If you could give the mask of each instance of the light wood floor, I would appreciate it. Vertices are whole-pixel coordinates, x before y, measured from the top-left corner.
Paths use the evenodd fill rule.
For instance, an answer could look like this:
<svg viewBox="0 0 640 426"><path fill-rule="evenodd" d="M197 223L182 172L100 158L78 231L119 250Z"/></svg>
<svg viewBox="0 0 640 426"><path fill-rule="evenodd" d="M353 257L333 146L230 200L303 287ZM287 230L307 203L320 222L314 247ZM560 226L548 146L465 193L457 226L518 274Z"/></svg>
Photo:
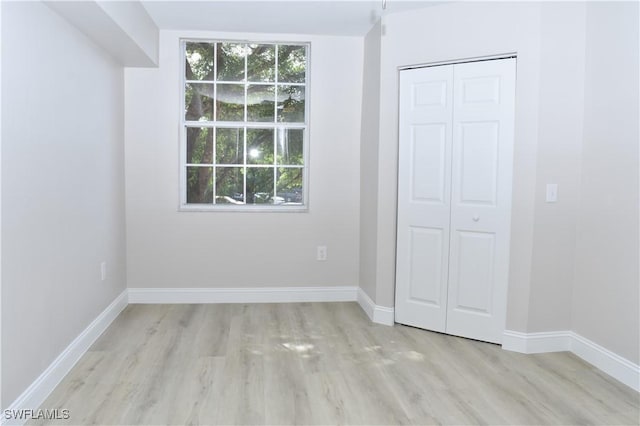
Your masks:
<svg viewBox="0 0 640 426"><path fill-rule="evenodd" d="M372 324L356 303L302 303L294 304L200 305L129 305L51 395L41 408L70 410L70 419L59 424L354 424L366 425L395 424L639 424L639 394L569 353L526 355L505 351L498 346L401 326L389 327Z"/></svg>

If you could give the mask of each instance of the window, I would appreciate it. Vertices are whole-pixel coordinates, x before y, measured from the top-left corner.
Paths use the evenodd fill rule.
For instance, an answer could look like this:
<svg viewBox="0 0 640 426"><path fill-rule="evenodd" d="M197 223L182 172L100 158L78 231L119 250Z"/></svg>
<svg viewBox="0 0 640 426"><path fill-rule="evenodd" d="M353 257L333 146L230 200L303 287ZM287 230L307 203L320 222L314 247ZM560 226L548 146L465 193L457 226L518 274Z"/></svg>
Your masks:
<svg viewBox="0 0 640 426"><path fill-rule="evenodd" d="M185 209L297 210L304 209L307 203L308 103L308 44L254 43L226 41L182 41L182 52L184 59L184 101L182 117L181 158L181 207Z"/></svg>

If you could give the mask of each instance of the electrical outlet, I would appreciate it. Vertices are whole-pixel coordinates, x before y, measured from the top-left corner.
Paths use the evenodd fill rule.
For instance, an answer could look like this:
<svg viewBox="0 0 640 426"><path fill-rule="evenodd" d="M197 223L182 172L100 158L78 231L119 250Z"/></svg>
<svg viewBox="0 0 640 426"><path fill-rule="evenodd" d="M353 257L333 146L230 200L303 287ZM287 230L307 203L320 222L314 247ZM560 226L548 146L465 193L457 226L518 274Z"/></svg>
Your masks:
<svg viewBox="0 0 640 426"><path fill-rule="evenodd" d="M100 266L101 278L102 281L105 281L107 276L107 265L106 261L102 261Z"/></svg>
<svg viewBox="0 0 640 426"><path fill-rule="evenodd" d="M325 246L317 246L317 261L326 261L327 259L327 247Z"/></svg>

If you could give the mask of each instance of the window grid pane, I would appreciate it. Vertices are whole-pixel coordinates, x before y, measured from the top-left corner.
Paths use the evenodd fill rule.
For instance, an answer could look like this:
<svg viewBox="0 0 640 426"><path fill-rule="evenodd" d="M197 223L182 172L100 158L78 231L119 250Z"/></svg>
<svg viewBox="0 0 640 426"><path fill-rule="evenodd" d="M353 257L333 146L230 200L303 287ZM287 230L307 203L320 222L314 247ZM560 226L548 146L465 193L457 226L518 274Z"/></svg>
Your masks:
<svg viewBox="0 0 640 426"><path fill-rule="evenodd" d="M306 135L307 45L231 42L186 42L185 46L185 88L183 125L185 142L183 163L186 168L186 204L282 205L304 205Z"/></svg>

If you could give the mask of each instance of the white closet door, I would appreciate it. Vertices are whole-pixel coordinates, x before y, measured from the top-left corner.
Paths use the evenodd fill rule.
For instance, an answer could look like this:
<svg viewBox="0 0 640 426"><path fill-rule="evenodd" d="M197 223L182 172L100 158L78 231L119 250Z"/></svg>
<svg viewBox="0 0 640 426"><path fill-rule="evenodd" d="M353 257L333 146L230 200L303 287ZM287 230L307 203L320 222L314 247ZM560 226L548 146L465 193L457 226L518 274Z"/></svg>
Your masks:
<svg viewBox="0 0 640 426"><path fill-rule="evenodd" d="M400 78L399 161L396 283L396 322L500 344L505 321L508 272L515 90L515 59L498 60L440 66L401 71Z"/></svg>
<svg viewBox="0 0 640 426"><path fill-rule="evenodd" d="M505 322L508 275L511 201L515 94L515 58L455 65L454 70L454 87L451 222L447 325L447 333L495 343L501 343Z"/></svg>
<svg viewBox="0 0 640 426"><path fill-rule="evenodd" d="M451 183L451 162L453 65L409 70L400 72L399 180L398 195L396 289L396 301L395 320L400 323L444 332L446 323Z"/></svg>

